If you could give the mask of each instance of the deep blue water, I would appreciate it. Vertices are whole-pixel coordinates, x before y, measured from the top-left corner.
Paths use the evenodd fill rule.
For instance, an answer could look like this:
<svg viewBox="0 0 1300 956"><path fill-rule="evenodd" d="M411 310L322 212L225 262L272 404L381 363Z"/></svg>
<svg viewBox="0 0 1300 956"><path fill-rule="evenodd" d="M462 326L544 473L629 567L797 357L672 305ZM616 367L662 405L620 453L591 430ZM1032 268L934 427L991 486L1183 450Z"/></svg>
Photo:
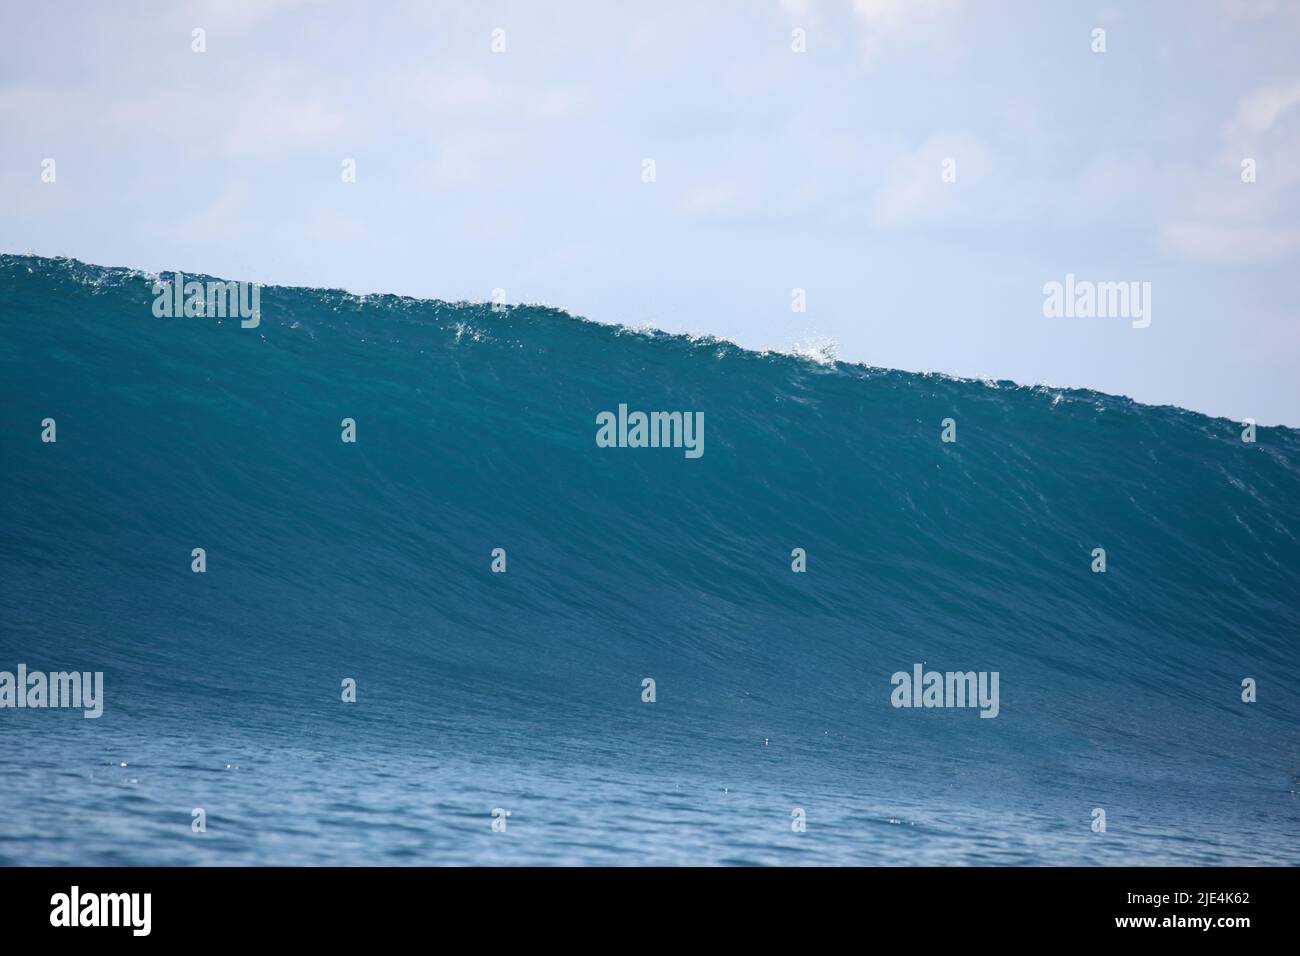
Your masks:
<svg viewBox="0 0 1300 956"><path fill-rule="evenodd" d="M534 306L507 309L280 287L262 290L262 324L153 316L152 276L67 261L3 255L0 269L0 669L103 671L104 716L87 721L78 710L0 709L0 864L449 863L1300 863L1300 432L1264 427L1246 444L1239 424L1085 391L967 381L746 351L723 341L621 330ZM891 707L891 675L920 662L939 670L998 671L1001 712ZM597 447L595 414L618 407L705 412L705 451ZM508 572L491 573L492 549L506 548ZM357 443L339 440L343 417L356 419ZM807 549L808 572L791 572L794 547ZM1107 573L1091 572L1094 547L1107 549ZM41 442L42 419L57 420L57 443ZM206 549L207 573L190 571L194 547ZM510 810L506 833L490 828L496 807ZM1258 702L1241 701L1244 677L1257 680ZM339 699L346 677L358 681L357 703ZM957 420L957 442L939 440L946 417ZM656 679L656 702L641 701L642 678ZM1093 808L1106 810L1106 833L1091 831ZM793 808L806 811L807 833L792 832ZM206 811L207 832L190 830L195 807Z"/></svg>

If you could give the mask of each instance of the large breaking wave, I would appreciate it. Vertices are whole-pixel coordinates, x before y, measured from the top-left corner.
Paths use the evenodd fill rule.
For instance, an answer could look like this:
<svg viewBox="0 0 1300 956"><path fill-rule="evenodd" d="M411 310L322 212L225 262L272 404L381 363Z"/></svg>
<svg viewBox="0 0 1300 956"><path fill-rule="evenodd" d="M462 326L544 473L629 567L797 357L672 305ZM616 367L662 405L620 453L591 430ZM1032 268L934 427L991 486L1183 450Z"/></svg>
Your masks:
<svg viewBox="0 0 1300 956"><path fill-rule="evenodd" d="M599 325L555 311L285 288L263 289L261 323L153 316L153 276L64 260L0 256L0 667L105 672L105 714L98 721L56 710L0 710L0 862L1296 862L1300 631L1300 434L1266 427L1248 444L1238 423L1085 391L961 380L747 351L726 342ZM890 675L917 665L1000 673L1000 712L892 708ZM596 446L596 414L619 407L704 412L706 453ZM509 835L490 831L493 807L511 808ZM345 677L357 680L357 704L339 701ZM491 573L492 549L507 551L508 573ZM208 832L192 833L193 808L206 808ZM806 549L807 573L791 572L792 549ZM1242 679L1257 681L1258 703L1242 702ZM342 419L356 420L356 444L340 441ZM57 443L41 442L43 419L57 420ZM206 549L207 573L190 571L195 547ZM1106 809L1106 833L1091 832L1093 808ZM1107 573L1092 573L1093 549L1106 549ZM807 811L807 833L792 831L792 809ZM656 702L642 702L643 678L656 680ZM958 440L939 440L948 417Z"/></svg>

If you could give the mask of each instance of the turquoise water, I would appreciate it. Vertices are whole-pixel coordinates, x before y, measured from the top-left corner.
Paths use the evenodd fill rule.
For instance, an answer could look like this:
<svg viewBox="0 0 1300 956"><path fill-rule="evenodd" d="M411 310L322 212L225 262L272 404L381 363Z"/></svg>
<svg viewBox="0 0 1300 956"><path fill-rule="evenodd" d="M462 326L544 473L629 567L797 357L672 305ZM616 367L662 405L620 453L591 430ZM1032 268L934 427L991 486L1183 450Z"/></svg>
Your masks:
<svg viewBox="0 0 1300 956"><path fill-rule="evenodd" d="M745 351L726 342L612 328L541 308L454 304L323 290L264 288L258 328L227 319L154 317L151 276L64 260L0 256L0 669L103 671L104 716L87 721L78 710L0 709L0 863L179 863L1299 863L1300 433L1263 427L1252 445L1236 423L1085 391L966 381ZM891 707L891 675L913 667L1000 673L1000 712ZM596 414L619 407L704 412L706 450L596 447ZM807 573L791 573L791 549L807 550ZM357 443L340 441L341 419L356 419ZM491 573L492 549L507 550L508 572ZM341 680L357 680L357 703L340 701ZM57 443L41 442L42 419L57 420ZM510 810L506 832L492 831L492 809ZM1095 547L1106 548L1107 573L1090 571ZM1245 677L1258 681L1258 702L1241 701ZM207 573L190 571L195 547L206 549ZM1106 832L1091 832L1093 808L1106 810ZM939 440L947 417L956 420L957 442ZM656 701L641 701L643 678L656 680ZM806 811L807 832L791 830L793 809ZM201 806L207 832L190 830Z"/></svg>

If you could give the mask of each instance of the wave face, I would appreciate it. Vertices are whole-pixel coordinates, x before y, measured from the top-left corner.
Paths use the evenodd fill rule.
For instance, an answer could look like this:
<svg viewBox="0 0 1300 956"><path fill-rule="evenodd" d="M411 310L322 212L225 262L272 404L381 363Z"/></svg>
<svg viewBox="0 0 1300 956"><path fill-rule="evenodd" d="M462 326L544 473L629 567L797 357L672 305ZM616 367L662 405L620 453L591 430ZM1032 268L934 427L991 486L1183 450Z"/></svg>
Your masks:
<svg viewBox="0 0 1300 956"><path fill-rule="evenodd" d="M0 863L1300 863L1296 846L1300 651L1300 433L1264 427L1246 444L1239 424L1090 392L959 380L745 351L728 343L598 325L547 308L453 304L323 290L264 288L257 329L230 319L154 317L153 276L62 260L0 256L0 669L103 671L104 716L59 709L0 709ZM914 666L1000 674L998 717L969 708L894 708L891 675ZM596 415L629 408L704 412L705 450L597 447ZM510 810L506 833L492 831L493 808ZM192 548L206 549L207 573L191 572ZM792 549L806 549L807 573L792 573ZM57 442L41 442L43 419L57 420ZM494 548L506 549L507 573L491 572ZM1242 701L1242 679L1257 681L1258 702ZM356 420L356 443L341 441L342 419ZM341 701L343 679L356 679L357 702ZM1093 548L1106 549L1106 573L1092 572ZM956 420L956 442L940 441L944 418Z"/></svg>

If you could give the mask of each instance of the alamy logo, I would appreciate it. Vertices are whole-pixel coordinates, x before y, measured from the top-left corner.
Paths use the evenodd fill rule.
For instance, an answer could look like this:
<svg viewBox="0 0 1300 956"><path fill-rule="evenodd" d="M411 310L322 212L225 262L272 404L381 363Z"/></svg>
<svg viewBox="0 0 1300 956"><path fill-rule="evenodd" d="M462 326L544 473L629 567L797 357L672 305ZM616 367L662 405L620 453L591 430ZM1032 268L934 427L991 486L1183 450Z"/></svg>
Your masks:
<svg viewBox="0 0 1300 956"><path fill-rule="evenodd" d="M104 676L102 672L52 672L48 674L41 672L28 672L26 665L19 663L16 674L0 670L0 708L81 708L85 710L84 717L90 719L101 717L103 710L103 690Z"/></svg>
<svg viewBox="0 0 1300 956"><path fill-rule="evenodd" d="M1096 282L1075 279L1074 274L1068 273L1064 282L1050 281L1043 286L1043 315L1049 318L1115 318L1132 319L1132 328L1147 328L1151 322L1151 281Z"/></svg>
<svg viewBox="0 0 1300 956"><path fill-rule="evenodd" d="M999 672L953 672L923 671L923 664L916 663L911 674L902 671L894 673L891 678L894 689L891 694L891 703L895 708L922 707L980 707L980 718L997 718L999 711Z"/></svg>
<svg viewBox="0 0 1300 956"><path fill-rule="evenodd" d="M617 414L605 410L597 414L596 423L599 427L595 437L597 446L603 448L684 448L685 458L700 458L704 452L704 412L628 412L627 404L619 404Z"/></svg>
<svg viewBox="0 0 1300 956"><path fill-rule="evenodd" d="M73 885L69 893L58 893L51 897L50 924L55 927L130 927L136 937L148 936L151 931L151 893L119 893L81 894L78 886Z"/></svg>
<svg viewBox="0 0 1300 956"><path fill-rule="evenodd" d="M195 280L186 281L183 274L176 272L172 281L156 280L151 288L154 296L153 315L160 318L185 317L212 318L240 317L241 328L256 328L260 323L260 285L246 282L213 280L202 282Z"/></svg>

